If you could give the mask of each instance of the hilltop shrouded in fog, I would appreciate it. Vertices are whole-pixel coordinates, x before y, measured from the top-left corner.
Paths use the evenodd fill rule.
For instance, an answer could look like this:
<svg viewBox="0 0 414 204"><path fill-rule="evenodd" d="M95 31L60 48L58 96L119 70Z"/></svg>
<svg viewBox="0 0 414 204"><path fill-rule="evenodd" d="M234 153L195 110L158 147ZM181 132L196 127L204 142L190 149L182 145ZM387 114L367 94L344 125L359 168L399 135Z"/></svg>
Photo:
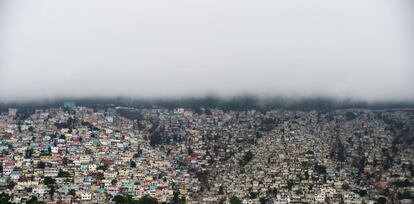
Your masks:
<svg viewBox="0 0 414 204"><path fill-rule="evenodd" d="M406 0L387 1L383 0L373 0L337 2L317 0L280 2L266 1L253 2L245 1L191 1L187 0L169 1L162 0L148 1L2 1L0 9L0 101L40 100L67 97L79 98L92 97L125 97L158 98L200 97L205 95L232 96L247 94L270 97L276 96L297 97L327 97L373 101L414 101L414 63L413 2Z"/></svg>

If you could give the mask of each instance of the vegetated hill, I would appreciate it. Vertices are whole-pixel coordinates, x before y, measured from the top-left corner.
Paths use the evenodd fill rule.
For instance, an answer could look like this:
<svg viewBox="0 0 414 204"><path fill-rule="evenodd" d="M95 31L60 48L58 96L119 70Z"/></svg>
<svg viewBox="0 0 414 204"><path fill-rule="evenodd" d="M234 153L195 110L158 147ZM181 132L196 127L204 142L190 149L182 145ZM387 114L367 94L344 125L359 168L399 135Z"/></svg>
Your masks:
<svg viewBox="0 0 414 204"><path fill-rule="evenodd" d="M414 102L374 102L370 103L362 101L344 100L317 97L311 98L286 98L282 97L266 98L260 98L252 96L242 96L227 98L207 96L208 97L173 99L145 99L119 98L94 98L76 99L72 100L78 105L93 108L103 108L119 106L126 106L138 108L166 108L171 109L179 107L186 108L195 108L199 107L210 108L217 108L225 110L246 110L255 109L264 111L274 109L303 110L322 110L327 111L335 109L362 108L360 109L381 109L404 108L414 108ZM21 110L42 109L52 107L60 107L66 99L55 100L31 102L22 102L0 103L0 111L5 111L11 107Z"/></svg>

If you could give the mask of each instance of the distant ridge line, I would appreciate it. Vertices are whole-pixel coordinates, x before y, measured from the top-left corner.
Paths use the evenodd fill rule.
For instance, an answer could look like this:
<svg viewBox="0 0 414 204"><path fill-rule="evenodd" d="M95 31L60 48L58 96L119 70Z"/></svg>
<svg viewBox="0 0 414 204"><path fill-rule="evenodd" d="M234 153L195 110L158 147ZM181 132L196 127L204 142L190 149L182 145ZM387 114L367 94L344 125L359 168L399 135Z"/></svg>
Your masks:
<svg viewBox="0 0 414 204"><path fill-rule="evenodd" d="M18 102L0 103L0 110L4 111L10 108L28 108L43 109L53 107L62 107L65 101L74 101L76 105L94 108L114 107L118 106L138 108L166 108L170 109L175 108L194 108L198 107L209 108L216 108L226 110L250 110L254 109L263 111L277 109L300 110L322 110L347 109L404 109L409 110L414 109L414 102L368 102L352 100L344 100L328 98L284 98L280 97L270 98L261 98L250 96L242 96L238 97L227 98L213 97L190 98L174 99L147 99L115 98L104 98L62 99L26 102Z"/></svg>

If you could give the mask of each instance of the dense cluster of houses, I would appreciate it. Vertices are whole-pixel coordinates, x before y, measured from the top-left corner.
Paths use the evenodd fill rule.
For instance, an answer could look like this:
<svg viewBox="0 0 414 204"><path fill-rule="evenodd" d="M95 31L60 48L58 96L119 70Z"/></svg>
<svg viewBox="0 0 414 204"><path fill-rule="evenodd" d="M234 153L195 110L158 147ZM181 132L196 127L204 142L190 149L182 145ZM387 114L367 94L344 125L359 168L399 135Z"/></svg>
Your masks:
<svg viewBox="0 0 414 204"><path fill-rule="evenodd" d="M408 202L413 198L414 154L413 143L395 141L396 135L413 134L412 124L414 113L406 110L388 111L354 110L340 110L327 112L278 110L263 112L253 110L247 111L227 111L215 109L203 109L197 110L178 108L173 110L156 108L148 109L138 109L121 107L98 110L73 106L38 110L22 119L18 110L12 109L0 115L0 159L1 163L0 192L10 195L12 202L21 203L34 198L49 203L103 203L112 202L116 195L128 196L132 199L139 199L147 194L161 202L172 202L177 195L188 203L228 203L232 197L237 197L244 203L371 203L384 201L393 202ZM130 118L120 113L127 111L138 113L140 117ZM396 121L397 129L391 124L389 120Z"/></svg>
<svg viewBox="0 0 414 204"><path fill-rule="evenodd" d="M395 135L391 129L390 125L384 122L384 117L400 120L399 124L405 123L402 128L412 128L414 123L414 111L395 111L341 110L333 112L325 113L313 111L308 112L276 111L267 112L268 116L280 122L270 131L252 144L234 148L239 151L229 160L216 166L210 181L213 185L204 196L205 203L214 203L228 199L229 195L235 195L248 203L363 203L408 203L413 202L414 194L413 180L414 174L414 150L412 140L401 144L395 144ZM255 156L246 164L239 165L246 156L247 152ZM410 138L414 138L413 130L406 131ZM246 120L253 121L253 117Z"/></svg>
<svg viewBox="0 0 414 204"><path fill-rule="evenodd" d="M44 111L38 110L28 118L22 121L15 120L16 111L11 109L8 115L2 115L0 119L1 152L2 172L0 178L0 191L13 194L13 202L20 203L35 196L39 201L58 202L86 202L108 201L115 195L129 195L137 199L145 195L149 195L156 198L161 202L170 201L176 189L181 190L182 195L187 195L191 191L198 188L199 182L183 169L176 168L175 164L161 152L149 146L148 142L143 140L142 135L134 129L133 122L125 118L118 117L114 111L104 112L96 112L91 109L78 107L70 112L52 108Z"/></svg>

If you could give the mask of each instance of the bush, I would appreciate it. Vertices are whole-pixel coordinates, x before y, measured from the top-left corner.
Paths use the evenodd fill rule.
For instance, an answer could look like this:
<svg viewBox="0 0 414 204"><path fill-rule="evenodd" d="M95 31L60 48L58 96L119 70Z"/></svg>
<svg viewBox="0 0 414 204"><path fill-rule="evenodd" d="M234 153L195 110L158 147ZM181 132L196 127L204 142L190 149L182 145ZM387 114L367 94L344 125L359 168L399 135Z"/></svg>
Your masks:
<svg viewBox="0 0 414 204"><path fill-rule="evenodd" d="M230 204L241 204L242 202L238 197L234 196L230 199Z"/></svg>
<svg viewBox="0 0 414 204"><path fill-rule="evenodd" d="M346 191L350 189L350 187L348 183L344 183L343 185L342 183L342 189Z"/></svg>
<svg viewBox="0 0 414 204"><path fill-rule="evenodd" d="M57 183L56 182L56 180L50 177L45 177L43 182L45 185L49 185Z"/></svg>

